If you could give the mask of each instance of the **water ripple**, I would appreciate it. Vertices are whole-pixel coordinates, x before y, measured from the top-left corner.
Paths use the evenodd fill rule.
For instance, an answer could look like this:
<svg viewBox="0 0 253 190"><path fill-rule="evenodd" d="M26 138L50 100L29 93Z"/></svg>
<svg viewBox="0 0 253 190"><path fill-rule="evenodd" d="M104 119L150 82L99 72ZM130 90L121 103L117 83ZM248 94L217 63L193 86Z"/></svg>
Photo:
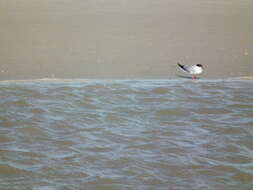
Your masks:
<svg viewBox="0 0 253 190"><path fill-rule="evenodd" d="M69 189L79 189L83 188L92 189L176 189L238 189L247 190L252 187L253 175L252 171L253 155L253 114L253 83L249 81L218 80L210 81L173 80L121 81L37 81L6 83L0 83L0 133L0 180L1 188L8 189L32 189L36 190Z"/></svg>

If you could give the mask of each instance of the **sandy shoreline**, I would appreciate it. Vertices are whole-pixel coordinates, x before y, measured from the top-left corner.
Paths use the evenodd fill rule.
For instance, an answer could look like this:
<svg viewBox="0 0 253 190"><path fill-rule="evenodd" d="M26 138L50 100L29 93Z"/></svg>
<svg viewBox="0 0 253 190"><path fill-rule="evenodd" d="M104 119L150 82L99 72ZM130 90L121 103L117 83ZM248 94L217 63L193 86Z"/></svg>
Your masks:
<svg viewBox="0 0 253 190"><path fill-rule="evenodd" d="M15 80L37 78L123 78L155 78L177 78L177 75L182 74L176 65L177 61L183 64L195 64L200 63L205 65L205 71L201 78L226 78L244 76L250 76L253 72L253 40L252 36L253 30L252 20L253 16L253 2L248 0L242 1L229 1L221 0L205 1L199 0L161 1L141 0L137 2L123 0L93 1L74 1L62 0L61 2L54 0L37 1L25 0L13 0L7 2L0 0L1 5L0 12L0 23L1 29L0 42L0 80Z"/></svg>
<svg viewBox="0 0 253 190"><path fill-rule="evenodd" d="M80 83L99 82L105 83L118 82L124 82L140 81L138 82L145 81L143 82L152 81L152 82L159 81L168 81L166 82L173 81L181 81L179 80L185 81L190 80L191 82L191 79L180 78L160 79L145 79L141 78L131 79L86 79L78 78L80 79L74 78L76 79L58 78L41 78L43 79L39 79L13 80L2 80L1 79L0 84L20 84L39 83L52 83L50 84L59 83ZM242 77L222 78L204 78L198 79L195 81L210 82L229 81L242 81L253 80L253 77L251 76L244 76Z"/></svg>

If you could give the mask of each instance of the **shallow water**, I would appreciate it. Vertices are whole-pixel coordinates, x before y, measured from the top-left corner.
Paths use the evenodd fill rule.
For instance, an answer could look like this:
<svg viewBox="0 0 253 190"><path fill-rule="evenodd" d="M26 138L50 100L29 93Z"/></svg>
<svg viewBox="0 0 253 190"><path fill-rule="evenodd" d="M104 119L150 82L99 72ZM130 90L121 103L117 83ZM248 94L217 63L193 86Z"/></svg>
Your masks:
<svg viewBox="0 0 253 190"><path fill-rule="evenodd" d="M126 189L154 189L159 190L170 189L183 190L211 189L248 190L253 189L253 81L231 80L146 80L84 81L80 80L66 81L41 81L11 82L0 82L0 179L1 189L63 190L84 189L101 189L105 190Z"/></svg>

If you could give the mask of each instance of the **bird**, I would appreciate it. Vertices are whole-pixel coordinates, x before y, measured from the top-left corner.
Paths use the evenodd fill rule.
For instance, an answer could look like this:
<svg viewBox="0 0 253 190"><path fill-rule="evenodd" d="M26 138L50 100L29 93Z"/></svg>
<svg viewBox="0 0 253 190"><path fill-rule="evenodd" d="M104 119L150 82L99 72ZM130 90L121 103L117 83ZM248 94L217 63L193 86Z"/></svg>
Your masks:
<svg viewBox="0 0 253 190"><path fill-rule="evenodd" d="M177 64L183 71L188 73L194 76L192 76L192 79L196 79L196 75L201 74L203 72L203 68L204 68L202 64L199 64L188 66L183 65L179 63L177 63Z"/></svg>

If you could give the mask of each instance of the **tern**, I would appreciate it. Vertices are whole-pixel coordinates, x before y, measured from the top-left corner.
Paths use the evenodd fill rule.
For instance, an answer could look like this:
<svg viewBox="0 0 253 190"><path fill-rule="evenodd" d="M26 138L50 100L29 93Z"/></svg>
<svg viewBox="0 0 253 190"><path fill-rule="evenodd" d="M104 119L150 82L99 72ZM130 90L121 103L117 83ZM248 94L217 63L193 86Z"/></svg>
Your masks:
<svg viewBox="0 0 253 190"><path fill-rule="evenodd" d="M196 79L196 75L201 74L203 71L203 65L199 64L188 66L182 65L179 63L177 63L180 68L185 72L186 72L194 76L191 78Z"/></svg>

